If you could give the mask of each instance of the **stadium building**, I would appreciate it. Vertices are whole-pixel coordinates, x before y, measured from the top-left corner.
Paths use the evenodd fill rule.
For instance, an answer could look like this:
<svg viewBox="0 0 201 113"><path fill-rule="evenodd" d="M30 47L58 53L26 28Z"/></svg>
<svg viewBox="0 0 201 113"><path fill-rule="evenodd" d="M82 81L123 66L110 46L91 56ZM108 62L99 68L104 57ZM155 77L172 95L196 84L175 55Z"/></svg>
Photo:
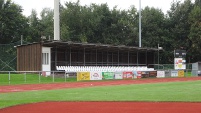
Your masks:
<svg viewBox="0 0 201 113"><path fill-rule="evenodd" d="M155 64L155 61L158 49L154 48L149 48L135 47L119 45L120 46L104 44L85 43L81 43L57 41L45 41L47 42L30 43L32 44L21 45L17 46L17 71L54 71L56 70L56 66L150 66L151 64Z"/></svg>

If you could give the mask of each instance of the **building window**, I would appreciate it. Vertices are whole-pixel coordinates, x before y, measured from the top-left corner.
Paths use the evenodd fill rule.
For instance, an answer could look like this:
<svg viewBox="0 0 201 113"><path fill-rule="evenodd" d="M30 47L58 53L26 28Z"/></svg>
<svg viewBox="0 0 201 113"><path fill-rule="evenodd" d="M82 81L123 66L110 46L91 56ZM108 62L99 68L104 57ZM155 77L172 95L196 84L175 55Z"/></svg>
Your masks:
<svg viewBox="0 0 201 113"><path fill-rule="evenodd" d="M45 65L49 65L49 53L42 53L42 64Z"/></svg>

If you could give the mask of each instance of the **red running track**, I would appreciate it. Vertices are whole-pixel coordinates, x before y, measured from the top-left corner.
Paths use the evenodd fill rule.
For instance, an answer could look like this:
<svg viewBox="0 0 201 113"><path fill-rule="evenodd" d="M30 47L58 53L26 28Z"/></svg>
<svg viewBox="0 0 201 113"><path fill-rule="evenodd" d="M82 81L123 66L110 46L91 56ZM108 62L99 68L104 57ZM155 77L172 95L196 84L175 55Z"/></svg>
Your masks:
<svg viewBox="0 0 201 113"><path fill-rule="evenodd" d="M7 108L3 109L0 109L0 113L200 113L201 111L201 103L187 103L181 102L177 103L169 102L44 102L42 103L38 103L22 105Z"/></svg>
<svg viewBox="0 0 201 113"><path fill-rule="evenodd" d="M89 82L91 81L85 82L74 82L60 83L44 84L40 84L22 85L16 85L0 86L0 93L17 92L29 91L44 90L64 89L69 88L75 88L86 87L101 86L118 85L135 84L140 84L153 83L170 82L175 82L190 81L201 80L201 77L189 77L187 78L161 78L143 79L126 80L122 80L106 81L97 81Z"/></svg>

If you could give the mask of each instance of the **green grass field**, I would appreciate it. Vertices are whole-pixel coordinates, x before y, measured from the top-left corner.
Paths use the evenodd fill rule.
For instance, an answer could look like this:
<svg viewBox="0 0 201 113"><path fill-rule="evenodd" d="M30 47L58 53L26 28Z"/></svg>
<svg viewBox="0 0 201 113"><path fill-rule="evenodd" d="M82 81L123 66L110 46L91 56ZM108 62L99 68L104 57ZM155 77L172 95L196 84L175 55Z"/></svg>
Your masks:
<svg viewBox="0 0 201 113"><path fill-rule="evenodd" d="M193 102L201 102L201 81L193 81L189 82L176 82L164 83L144 84L130 85L108 86L98 86L85 88L81 88L65 89L59 90L37 91L19 92L11 93L6 93L0 94L0 108L22 104L39 102L50 101L156 101L154 102L162 101Z"/></svg>
<svg viewBox="0 0 201 113"><path fill-rule="evenodd" d="M9 74L0 74L0 85L7 85L12 84L10 85L25 84L31 84L46 83L61 82L72 82L76 81L76 78L67 78L66 80L64 76L57 77L55 76L56 77L50 76L48 77L42 76L38 74L19 74L11 73L9 78ZM9 79L10 77L10 81Z"/></svg>

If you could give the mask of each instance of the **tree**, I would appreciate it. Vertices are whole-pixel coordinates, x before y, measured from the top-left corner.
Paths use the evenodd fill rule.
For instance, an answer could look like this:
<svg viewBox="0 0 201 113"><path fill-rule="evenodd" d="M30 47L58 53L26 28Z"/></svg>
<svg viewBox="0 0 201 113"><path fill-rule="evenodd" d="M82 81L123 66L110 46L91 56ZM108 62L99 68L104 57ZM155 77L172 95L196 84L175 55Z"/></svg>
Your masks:
<svg viewBox="0 0 201 113"><path fill-rule="evenodd" d="M53 39L54 35L54 20L53 19L54 15L54 11L52 9L48 8L44 8L41 13L41 16L40 23L42 27L42 30L41 35L46 37L47 38Z"/></svg>
<svg viewBox="0 0 201 113"><path fill-rule="evenodd" d="M24 28L25 29L27 29L28 25L28 20L22 14L22 10L21 6L18 5L14 3L10 0L4 1L5 0L0 0L0 43L9 43L14 42L20 40L21 35L25 34Z"/></svg>
<svg viewBox="0 0 201 113"><path fill-rule="evenodd" d="M169 45L169 53L171 53L169 57L171 57L168 59L174 59L173 58L173 50L178 49L182 49L187 51L187 55L191 55L189 54L190 48L192 43L189 37L190 31L190 26L191 26L189 22L188 23L189 17L189 15L193 7L191 0L186 0L182 3L180 2L176 2L172 4L170 11L168 11L167 19L166 23L167 29L168 27L168 32L167 36L169 41L169 43L165 43ZM173 60L172 60L172 64L173 62ZM187 61L188 63L188 58Z"/></svg>
<svg viewBox="0 0 201 113"><path fill-rule="evenodd" d="M201 6L200 2L201 4L200 0L196 0L194 7L191 12L190 15L189 23L191 24L190 28L190 32L189 37L192 43L190 51L192 56L191 59L194 62L201 61L201 56L200 58L201 50L200 52L201 48Z"/></svg>
<svg viewBox="0 0 201 113"><path fill-rule="evenodd" d="M142 43L143 47L157 47L158 44L163 44L163 37L165 37L164 32L164 22L165 18L164 14L160 9L156 9L152 7L153 8L148 7L144 7L146 8L142 10Z"/></svg>
<svg viewBox="0 0 201 113"><path fill-rule="evenodd" d="M66 1L65 6L62 10L61 15L61 33L62 39L67 40L76 41L80 41L80 36L82 32L82 20L81 7L79 3L79 1L75 2L77 3L67 2Z"/></svg>
<svg viewBox="0 0 201 113"><path fill-rule="evenodd" d="M31 15L28 17L29 21L29 34L27 38L26 37L26 41L31 42L39 42L40 41L42 36L43 36L43 27L38 17L37 18L37 14L36 10L32 10Z"/></svg>

